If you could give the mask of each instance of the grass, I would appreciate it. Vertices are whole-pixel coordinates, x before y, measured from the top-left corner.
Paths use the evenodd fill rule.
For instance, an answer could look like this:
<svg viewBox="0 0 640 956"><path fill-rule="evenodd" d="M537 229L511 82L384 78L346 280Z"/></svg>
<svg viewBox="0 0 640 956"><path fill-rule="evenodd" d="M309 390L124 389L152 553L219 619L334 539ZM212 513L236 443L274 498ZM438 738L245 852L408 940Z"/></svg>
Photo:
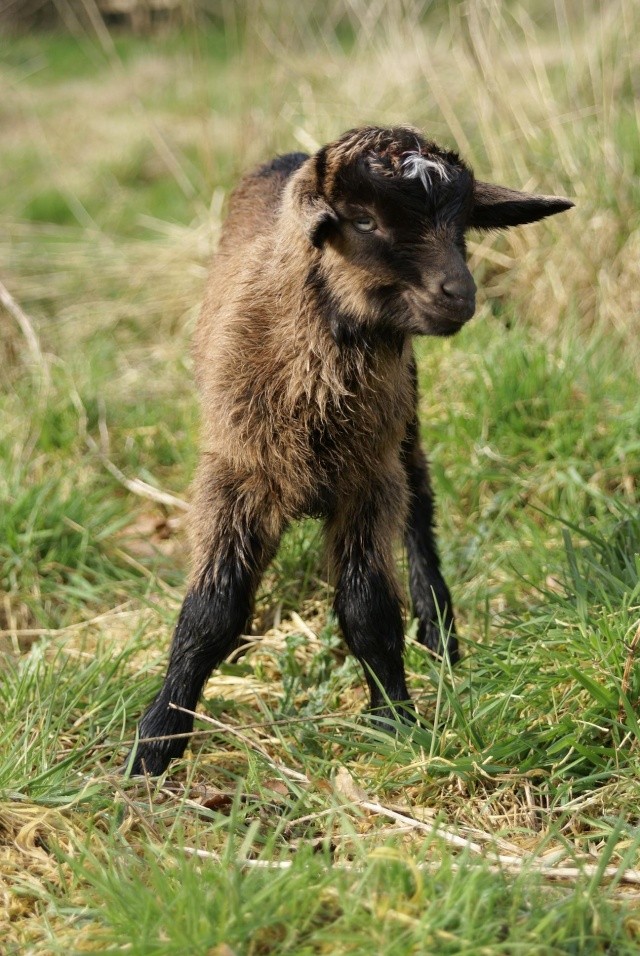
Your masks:
<svg viewBox="0 0 640 956"><path fill-rule="evenodd" d="M640 33L637 6L627 0L600 6L532 3L442 5L288 4L258 1L247 10L228 5L224 23L150 38L87 32L13 37L0 54L0 278L31 319L44 359L35 353L8 311L0 325L0 710L0 940L3 953L266 954L375 953L515 954L636 953L639 939L640 608L639 204L640 141L632 64ZM472 237L469 260L483 293L477 317L455 340L419 342L423 429L438 497L441 548L458 615L464 659L452 673L423 653L407 620L407 668L423 720L410 735L377 732L358 717L365 700L362 676L343 646L333 617L320 527L312 520L291 528L262 586L250 649L221 667L208 684L191 748L163 780L142 784L119 773L140 715L162 677L188 560L183 508L145 498L132 478L184 499L197 454L197 415L188 345L227 192L242 170L279 150L312 148L358 122L413 122L460 150L488 180L576 197L576 209L566 216L500 236Z"/></svg>

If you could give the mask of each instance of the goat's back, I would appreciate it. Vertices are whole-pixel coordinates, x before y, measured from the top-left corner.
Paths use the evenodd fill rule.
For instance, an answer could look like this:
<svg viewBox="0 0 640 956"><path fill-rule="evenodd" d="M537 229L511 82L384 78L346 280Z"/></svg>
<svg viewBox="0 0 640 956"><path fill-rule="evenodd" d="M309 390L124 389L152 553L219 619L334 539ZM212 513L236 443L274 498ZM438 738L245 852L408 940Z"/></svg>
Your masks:
<svg viewBox="0 0 640 956"><path fill-rule="evenodd" d="M220 243L220 252L228 247L249 242L272 227L280 202L283 189L289 177L309 158L306 153L297 152L279 156L244 176L231 195L226 219L223 228Z"/></svg>

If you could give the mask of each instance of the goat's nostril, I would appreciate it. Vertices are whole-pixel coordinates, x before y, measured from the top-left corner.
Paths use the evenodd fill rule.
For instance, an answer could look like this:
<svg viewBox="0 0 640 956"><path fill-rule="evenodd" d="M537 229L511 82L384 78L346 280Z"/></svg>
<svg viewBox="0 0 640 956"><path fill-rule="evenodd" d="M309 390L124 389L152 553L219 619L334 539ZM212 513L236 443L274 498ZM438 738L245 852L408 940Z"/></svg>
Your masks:
<svg viewBox="0 0 640 956"><path fill-rule="evenodd" d="M468 277L453 277L445 280L441 285L441 290L444 295L450 298L460 299L472 299L476 290L473 280L469 281Z"/></svg>

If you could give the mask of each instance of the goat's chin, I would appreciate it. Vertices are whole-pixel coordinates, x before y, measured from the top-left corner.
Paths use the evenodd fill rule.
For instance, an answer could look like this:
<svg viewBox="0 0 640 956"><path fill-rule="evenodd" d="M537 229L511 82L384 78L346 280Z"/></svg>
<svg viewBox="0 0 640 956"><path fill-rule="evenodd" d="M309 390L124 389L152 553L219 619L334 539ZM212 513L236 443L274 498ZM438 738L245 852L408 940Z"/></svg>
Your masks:
<svg viewBox="0 0 640 956"><path fill-rule="evenodd" d="M466 319L461 322L455 322L448 319L435 318L431 317L426 317L418 334L426 336L451 337L459 332L466 324Z"/></svg>
<svg viewBox="0 0 640 956"><path fill-rule="evenodd" d="M459 310L454 308L442 308L430 301L415 297L407 297L410 316L410 333L414 335L450 337L458 333L462 328L472 317L475 310L468 307Z"/></svg>

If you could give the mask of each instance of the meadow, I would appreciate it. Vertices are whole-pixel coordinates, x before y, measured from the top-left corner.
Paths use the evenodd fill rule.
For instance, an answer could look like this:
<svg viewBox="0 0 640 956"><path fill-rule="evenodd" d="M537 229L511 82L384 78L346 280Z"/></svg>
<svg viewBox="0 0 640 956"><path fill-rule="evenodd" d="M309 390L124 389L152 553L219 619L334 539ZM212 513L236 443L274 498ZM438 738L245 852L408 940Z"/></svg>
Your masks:
<svg viewBox="0 0 640 956"><path fill-rule="evenodd" d="M640 94L635 56L640 45L640 9L635 0L460 3L253 0L222 4L218 19L199 19L188 4L182 26L142 36L107 30L96 17L52 32L0 37L0 284L0 420L0 952L8 954L345 954L633 954L640 945ZM481 291L476 317L454 340L420 340L421 425L436 487L441 554L457 611L463 659L454 670L423 652L407 613L407 668L422 722L410 733L384 734L360 717L366 702L362 673L346 652L334 620L320 525L310 520L291 528L263 583L247 647L210 678L189 750L160 780L128 779L121 771L140 714L160 684L188 567L188 487L197 455L198 415L189 344L228 193L243 171L279 152L315 149L350 126L411 122L462 153L481 177L522 189L571 196L577 207L558 218L501 234L470 235L470 265Z"/></svg>

